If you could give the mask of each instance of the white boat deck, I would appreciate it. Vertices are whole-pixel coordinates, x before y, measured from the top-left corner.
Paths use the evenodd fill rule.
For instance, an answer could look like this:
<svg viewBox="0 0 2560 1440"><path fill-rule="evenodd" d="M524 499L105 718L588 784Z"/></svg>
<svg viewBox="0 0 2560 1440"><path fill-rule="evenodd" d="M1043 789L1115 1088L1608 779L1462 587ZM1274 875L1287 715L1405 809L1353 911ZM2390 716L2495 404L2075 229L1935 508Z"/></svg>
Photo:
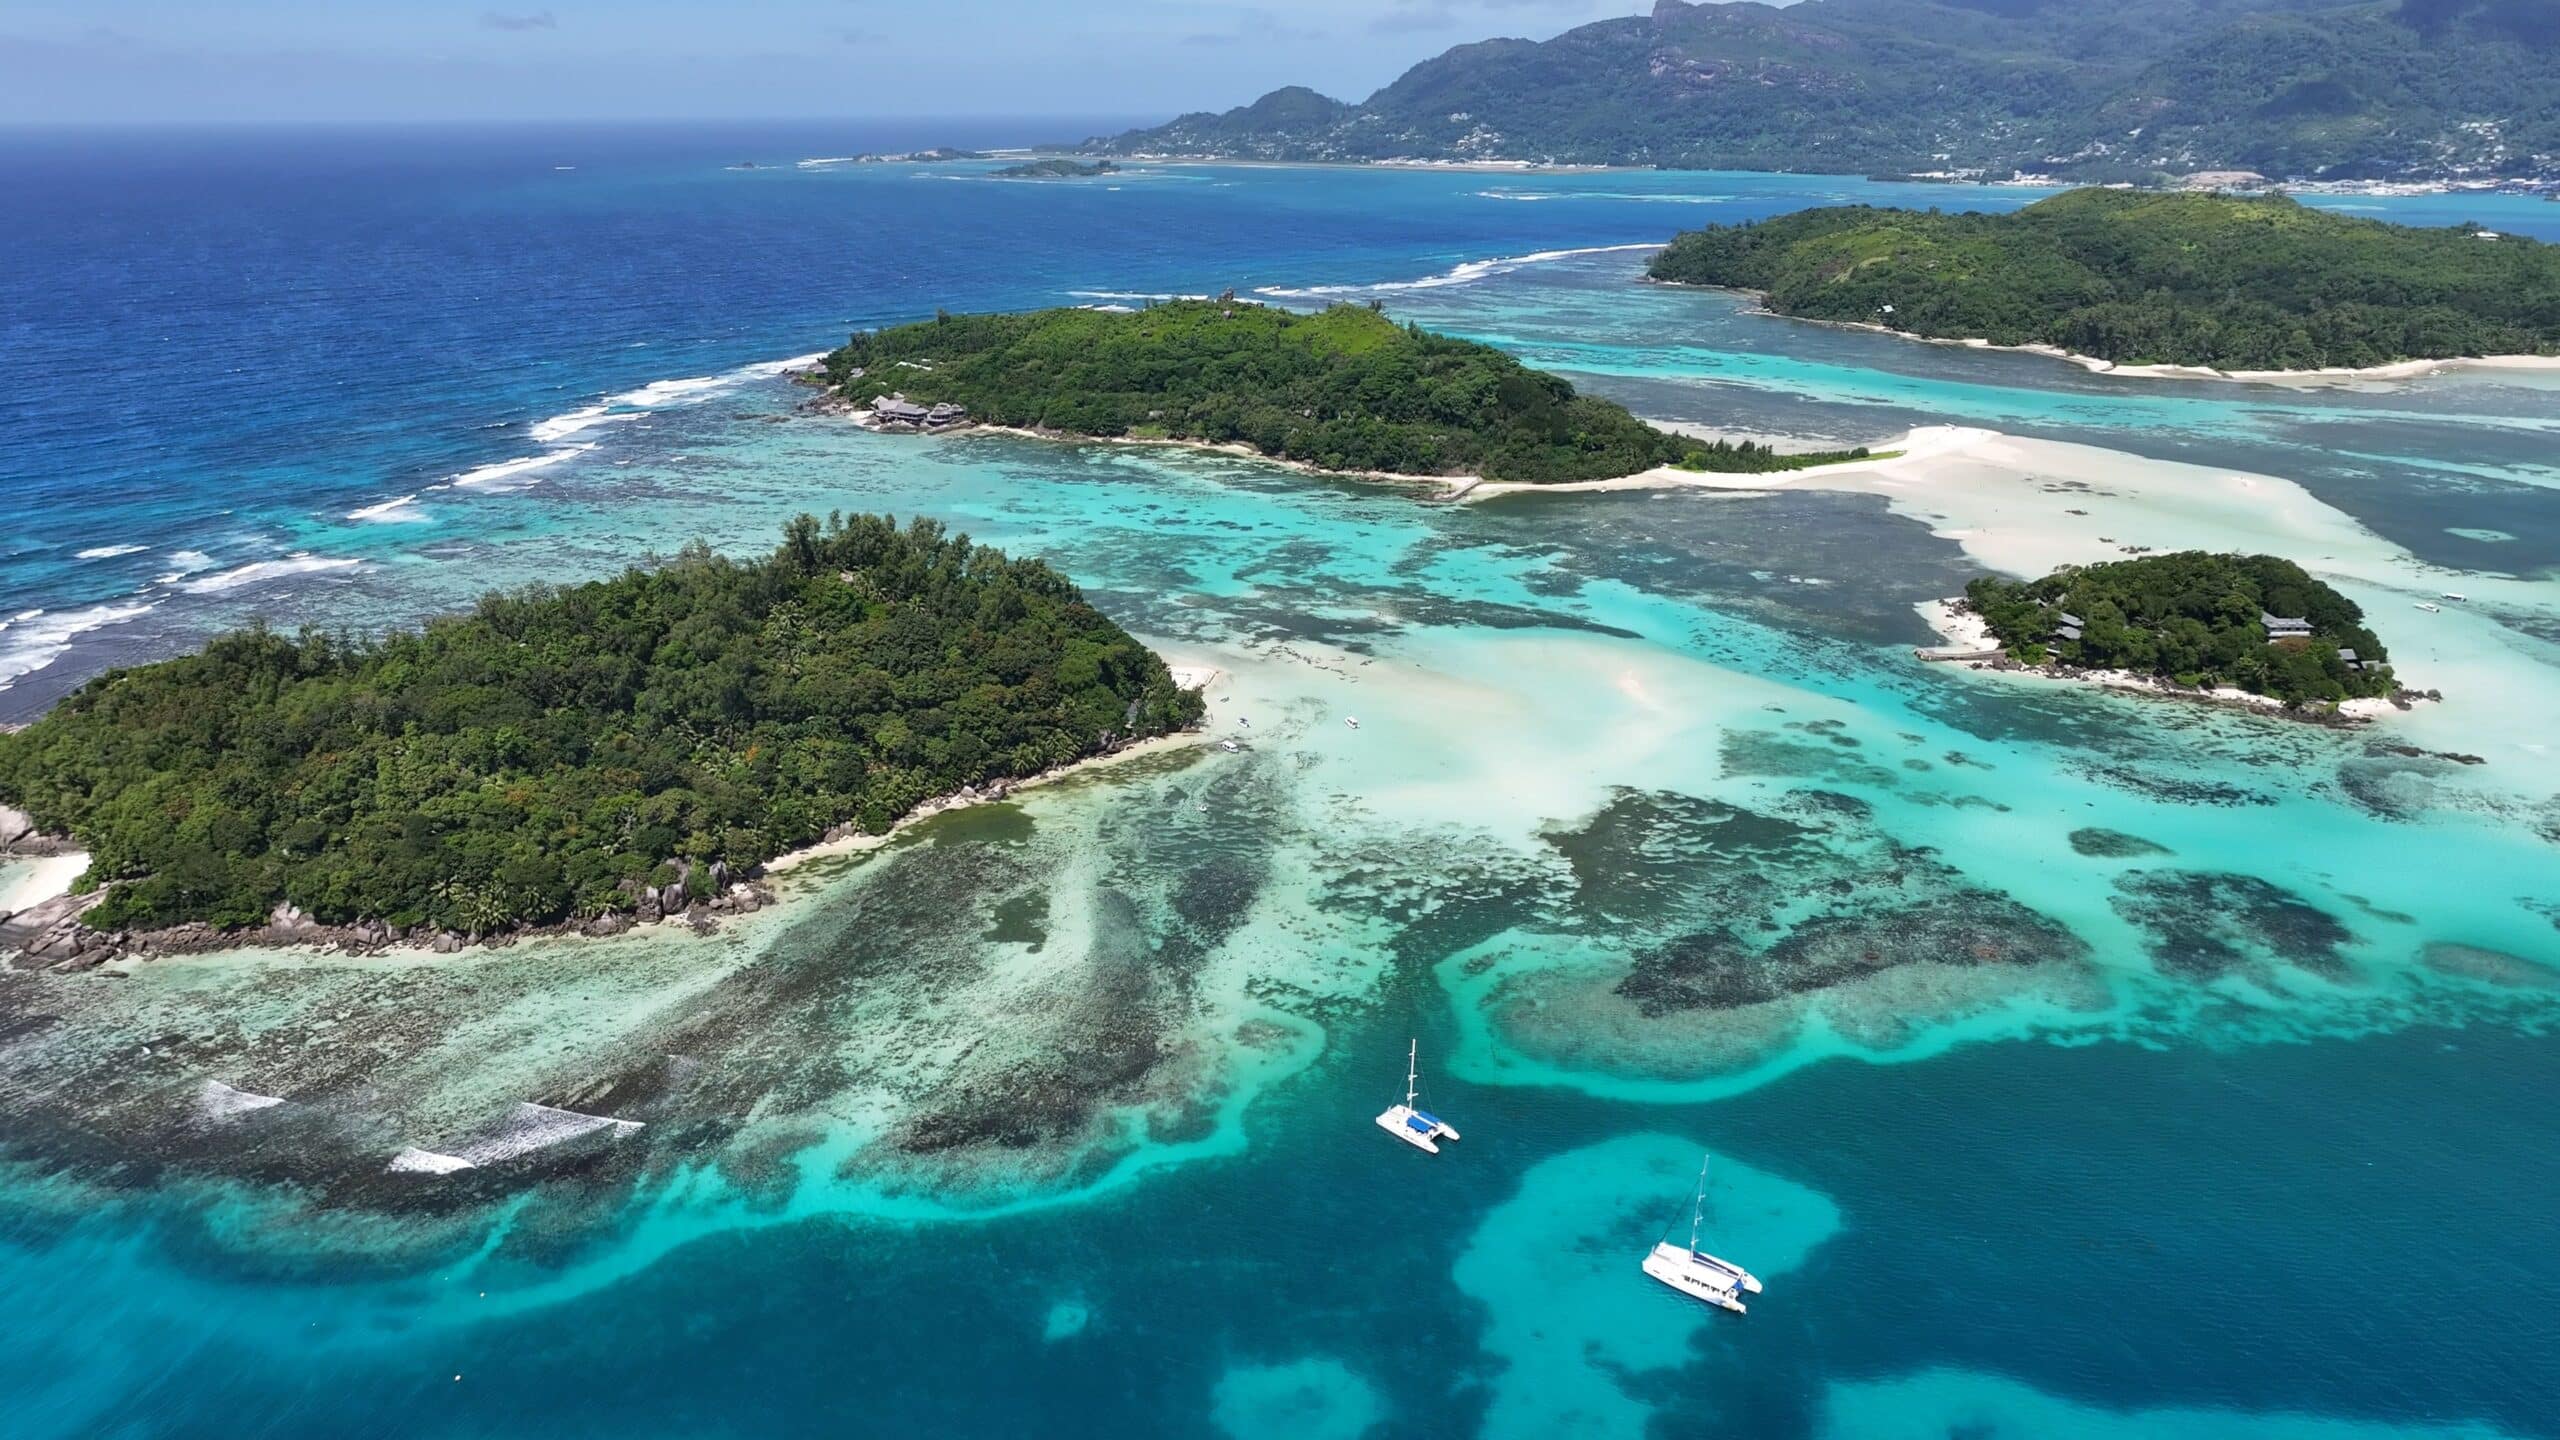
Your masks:
<svg viewBox="0 0 2560 1440"><path fill-rule="evenodd" d="M1380 1127L1422 1150L1435 1154L1439 1152L1439 1139L1455 1140L1460 1137L1454 1128L1424 1112L1399 1104L1388 1108L1377 1117L1376 1122Z"/></svg>
<svg viewBox="0 0 2560 1440"><path fill-rule="evenodd" d="M1685 1247L1665 1241L1656 1245L1641 1264L1645 1274L1682 1293L1737 1313L1748 1313L1742 1295L1758 1292L1758 1282L1736 1268L1706 1256L1694 1255Z"/></svg>

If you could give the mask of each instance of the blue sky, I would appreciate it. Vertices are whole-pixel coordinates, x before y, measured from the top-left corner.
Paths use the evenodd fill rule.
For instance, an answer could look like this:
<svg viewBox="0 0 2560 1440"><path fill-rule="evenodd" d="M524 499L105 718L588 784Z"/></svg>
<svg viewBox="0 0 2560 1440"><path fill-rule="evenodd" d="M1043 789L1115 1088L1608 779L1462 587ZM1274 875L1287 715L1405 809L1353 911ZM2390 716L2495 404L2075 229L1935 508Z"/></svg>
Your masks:
<svg viewBox="0 0 2560 1440"><path fill-rule="evenodd" d="M1650 7L1632 0L904 0L496 0L489 4L404 0L11 0L0 6L0 123L499 120L887 115L1146 115L1239 104L1283 83L1304 83L1356 100L1448 45L1499 35L1547 36L1587 21Z"/></svg>

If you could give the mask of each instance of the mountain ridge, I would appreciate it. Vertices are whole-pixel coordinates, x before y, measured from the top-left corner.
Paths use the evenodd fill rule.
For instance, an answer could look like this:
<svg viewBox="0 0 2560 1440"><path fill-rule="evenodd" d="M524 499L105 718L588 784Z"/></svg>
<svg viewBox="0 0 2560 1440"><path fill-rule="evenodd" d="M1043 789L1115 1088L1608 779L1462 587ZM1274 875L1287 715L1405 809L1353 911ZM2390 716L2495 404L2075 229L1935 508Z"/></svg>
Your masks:
<svg viewBox="0 0 2560 1440"><path fill-rule="evenodd" d="M2128 0L2098 8L2061 0L1803 0L1792 6L1659 0L1652 13L1595 21L1542 41L1500 37L1459 46L1422 62L1356 105L1294 85L1227 112L1193 112L1160 126L1087 141L1102 152L1283 160L1470 160L1809 171L2007 174L2022 170L2093 179L2248 170L2279 179L2560 178L2560 7L2545 0Z"/></svg>

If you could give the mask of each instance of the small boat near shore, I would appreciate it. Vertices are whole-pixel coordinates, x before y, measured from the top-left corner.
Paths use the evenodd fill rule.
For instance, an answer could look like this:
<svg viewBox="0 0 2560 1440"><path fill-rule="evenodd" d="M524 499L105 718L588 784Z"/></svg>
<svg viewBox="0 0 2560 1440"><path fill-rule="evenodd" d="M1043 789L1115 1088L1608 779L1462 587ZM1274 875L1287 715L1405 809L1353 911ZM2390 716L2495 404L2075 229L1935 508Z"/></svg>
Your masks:
<svg viewBox="0 0 2560 1440"><path fill-rule="evenodd" d="M1748 1313L1741 1296L1762 1293L1762 1282L1741 1267L1698 1249L1710 1157L1703 1159L1693 1203L1691 1233L1686 1247L1659 1240L1642 1262L1643 1272L1675 1290L1738 1314Z"/></svg>
<svg viewBox="0 0 2560 1440"><path fill-rule="evenodd" d="M1440 1140L1454 1141L1460 1138L1459 1131L1437 1117L1415 1107L1418 1090L1418 1041L1409 1043L1408 1072L1408 1088L1403 1103L1391 1106L1377 1117L1376 1123L1391 1134L1425 1152L1438 1154Z"/></svg>

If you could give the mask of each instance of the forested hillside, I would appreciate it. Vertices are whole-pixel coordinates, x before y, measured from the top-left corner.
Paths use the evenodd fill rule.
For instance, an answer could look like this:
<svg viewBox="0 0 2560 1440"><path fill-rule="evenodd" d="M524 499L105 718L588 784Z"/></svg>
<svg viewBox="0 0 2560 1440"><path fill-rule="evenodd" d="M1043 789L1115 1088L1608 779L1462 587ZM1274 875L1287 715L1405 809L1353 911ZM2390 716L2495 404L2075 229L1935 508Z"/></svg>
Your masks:
<svg viewBox="0 0 2560 1440"><path fill-rule="evenodd" d="M2024 169L2098 179L2236 168L2281 178L2560 174L2560 5L2542 0L1810 0L1787 6L1661 2L1650 14L1593 22L1544 41L1487 39L1424 61L1358 106L1293 86L1249 106L1092 142L1117 151L1298 159L1481 158L1846 173Z"/></svg>
<svg viewBox="0 0 2560 1440"><path fill-rule="evenodd" d="M2088 189L2001 215L1848 207L1811 210L1749 224L1682 234L1650 266L1654 279L1762 291L1772 311L1798 317L1882 325L1917 336L2047 344L2118 363L2177 363L2228 369L2296 370L2466 356L2560 353L2560 247L2466 228L2418 229L2334 214L2282 199Z"/></svg>
<svg viewBox="0 0 2560 1440"><path fill-rule="evenodd" d="M475 612L372 641L251 630L216 639L198 654L100 675L27 730L0 737L0 796L90 851L93 877L116 885L89 917L99 927L260 923L284 900L327 922L376 920L472 933L635 909L640 886L670 884L680 860L745 869L850 820L877 832L926 799L967 785L1026 775L1196 720L1201 698L1175 688L1164 664L1038 561L1014 560L921 520L902 530L884 517L819 522L802 516L770 558L738 564L693 547L671 562L599 582L486 597Z"/></svg>

